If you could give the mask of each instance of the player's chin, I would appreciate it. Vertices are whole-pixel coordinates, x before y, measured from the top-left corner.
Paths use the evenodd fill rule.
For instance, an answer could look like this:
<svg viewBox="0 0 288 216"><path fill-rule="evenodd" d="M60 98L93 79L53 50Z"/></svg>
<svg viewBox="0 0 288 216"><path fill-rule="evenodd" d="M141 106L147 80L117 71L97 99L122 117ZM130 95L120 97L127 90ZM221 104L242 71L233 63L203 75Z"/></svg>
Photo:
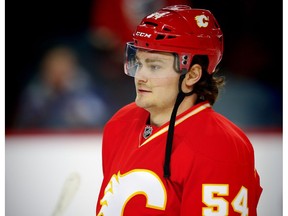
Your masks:
<svg viewBox="0 0 288 216"><path fill-rule="evenodd" d="M137 95L135 99L135 102L137 106L142 108L146 108L149 104L146 99L141 96L139 96Z"/></svg>
<svg viewBox="0 0 288 216"><path fill-rule="evenodd" d="M138 95L137 97L136 95L135 102L138 107L142 107L143 105L143 103L141 99L140 100Z"/></svg>

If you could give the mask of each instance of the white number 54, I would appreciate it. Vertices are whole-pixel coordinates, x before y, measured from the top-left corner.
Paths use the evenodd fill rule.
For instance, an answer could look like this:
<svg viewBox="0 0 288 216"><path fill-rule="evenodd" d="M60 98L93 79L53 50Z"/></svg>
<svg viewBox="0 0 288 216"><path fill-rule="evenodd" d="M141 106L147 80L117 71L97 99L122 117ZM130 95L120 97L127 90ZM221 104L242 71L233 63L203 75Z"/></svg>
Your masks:
<svg viewBox="0 0 288 216"><path fill-rule="evenodd" d="M227 184L203 184L202 189L202 202L207 205L207 207L203 207L202 211L202 215L205 216L224 216L229 215L229 202L222 197L224 196L228 196L229 194L229 185ZM247 204L248 196L248 190L243 185L231 203L232 207L233 207L234 211L240 213L241 216L248 216L248 208Z"/></svg>

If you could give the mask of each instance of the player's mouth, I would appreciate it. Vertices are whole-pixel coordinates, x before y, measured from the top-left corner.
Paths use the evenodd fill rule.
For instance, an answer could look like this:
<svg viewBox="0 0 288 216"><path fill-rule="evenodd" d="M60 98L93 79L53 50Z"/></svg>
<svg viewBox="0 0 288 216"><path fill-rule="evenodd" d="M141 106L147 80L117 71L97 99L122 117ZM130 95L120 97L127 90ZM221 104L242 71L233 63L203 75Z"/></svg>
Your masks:
<svg viewBox="0 0 288 216"><path fill-rule="evenodd" d="M146 89L140 88L138 88L137 92L140 93L151 93L152 91Z"/></svg>

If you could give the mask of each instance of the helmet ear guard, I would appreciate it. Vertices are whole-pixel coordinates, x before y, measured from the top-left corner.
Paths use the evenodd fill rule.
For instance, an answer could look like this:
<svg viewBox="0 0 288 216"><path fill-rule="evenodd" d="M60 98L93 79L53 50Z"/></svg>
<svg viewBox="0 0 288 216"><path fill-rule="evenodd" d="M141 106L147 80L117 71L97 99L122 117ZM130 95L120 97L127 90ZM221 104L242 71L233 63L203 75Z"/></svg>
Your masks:
<svg viewBox="0 0 288 216"><path fill-rule="evenodd" d="M174 53L175 60L174 67L175 71L182 74L186 74L189 70L191 66L193 56L192 55L188 53L184 53L180 54Z"/></svg>
<svg viewBox="0 0 288 216"><path fill-rule="evenodd" d="M193 55L185 53L186 54L181 54L179 55L178 53L178 58L177 58L179 62L178 61L179 69L180 70L182 74L186 74L189 70L190 69L193 57Z"/></svg>

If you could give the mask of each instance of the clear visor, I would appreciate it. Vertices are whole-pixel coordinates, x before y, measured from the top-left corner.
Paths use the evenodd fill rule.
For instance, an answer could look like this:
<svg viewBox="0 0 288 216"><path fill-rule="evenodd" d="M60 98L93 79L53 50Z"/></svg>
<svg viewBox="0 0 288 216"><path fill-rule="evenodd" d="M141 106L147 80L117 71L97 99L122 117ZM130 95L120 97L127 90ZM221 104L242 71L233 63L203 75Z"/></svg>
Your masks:
<svg viewBox="0 0 288 216"><path fill-rule="evenodd" d="M126 44L125 56L124 69L125 74L132 77L136 77L143 76L151 78L156 78L175 77L179 76L175 69L175 60L177 59L172 53L160 52L150 51L152 50L141 49L134 46L133 41Z"/></svg>
<svg viewBox="0 0 288 216"><path fill-rule="evenodd" d="M139 64L136 59L137 48L134 46L132 42L130 42L126 44L125 54L124 71L126 75L133 77L135 77L135 75L137 71Z"/></svg>

